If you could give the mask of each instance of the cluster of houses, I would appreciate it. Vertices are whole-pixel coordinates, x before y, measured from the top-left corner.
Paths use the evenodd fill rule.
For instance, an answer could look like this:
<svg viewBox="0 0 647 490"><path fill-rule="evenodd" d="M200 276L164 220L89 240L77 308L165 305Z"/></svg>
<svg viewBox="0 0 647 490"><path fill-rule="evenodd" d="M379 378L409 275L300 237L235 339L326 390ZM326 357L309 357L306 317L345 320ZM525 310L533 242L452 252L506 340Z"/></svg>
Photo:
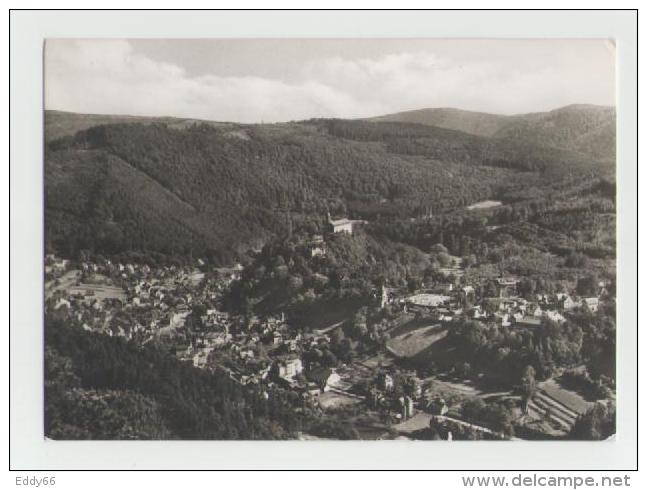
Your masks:
<svg viewBox="0 0 647 490"><path fill-rule="evenodd" d="M71 273L75 279L47 296L47 307L55 311L64 311L84 329L123 337L144 344L152 340L162 342L180 359L200 368L225 371L238 384L277 385L300 394L304 399L313 400L332 389L353 397L351 377L344 375L331 363L311 360L313 351L322 360L322 352L328 352L331 339L327 334L305 333L292 330L283 314L249 318L220 311L219 304L232 281L240 278L241 266L206 275L195 267L166 266L153 268L146 265L83 261L73 266L50 256L47 261L50 272L60 277ZM452 264L451 271L454 281L440 282L414 293L395 288L382 287L375 297L382 307L395 306L405 311L420 312L434 321L449 323L466 318L514 328L537 328L547 319L562 324L568 311L581 307L596 312L604 296L603 288L600 296L579 298L565 293L536 295L524 298L518 295L518 278L501 276L495 280L497 296L482 298L482 289L463 283L460 264ZM395 420L404 421L413 416L417 407L443 416L447 409L443 401L425 399L419 382L405 392L395 389L392 374L380 372L375 377L365 399L369 407L390 413ZM326 255L326 243L322 236L315 236L307 243L312 258ZM331 232L352 234L353 220L330 220Z"/></svg>
<svg viewBox="0 0 647 490"><path fill-rule="evenodd" d="M261 320L256 317L246 329L235 334L229 343L214 353L214 365L222 365L222 360L227 357L228 371L231 378L243 385L263 383L268 386L274 384L293 391L306 398L313 398L334 388L348 389L335 369L316 362L305 362L306 354L322 348L326 348L331 339L328 335L304 334L290 330L283 315L279 317L271 316Z"/></svg>
<svg viewBox="0 0 647 490"><path fill-rule="evenodd" d="M47 254L45 258L44 267L46 278L54 279L58 275L64 272L67 268L69 264L69 260L60 258L53 254Z"/></svg>
<svg viewBox="0 0 647 490"><path fill-rule="evenodd" d="M63 271L72 279L59 287L53 286L46 298L46 307L55 311L63 309L85 329L123 337L144 343L157 338L178 343L176 351L186 353L189 348L182 341L184 327L195 305L205 305L207 314L202 318L205 329L198 348L206 344L218 345L226 341L230 322L227 314L217 311L216 304L229 283L237 277L235 273L219 275L217 280L204 280L204 274L194 268L189 267L169 266L152 268L144 264L113 264L109 259L98 262L85 261Z"/></svg>
<svg viewBox="0 0 647 490"><path fill-rule="evenodd" d="M207 309L197 322L191 316L191 333L186 335L186 329L176 329L176 341L172 350L179 359L192 363L198 368L218 369L226 372L232 380L242 385L262 384L268 386L275 384L292 390L307 398L315 397L329 390L332 386L343 385L335 370L315 363L311 365L303 360L304 353L327 346L332 339L326 334L301 333L290 328L284 314L261 317L244 318L219 311L215 309Z"/></svg>
<svg viewBox="0 0 647 490"><path fill-rule="evenodd" d="M291 358L276 361L272 366L270 373L270 380L279 384L284 387L289 388L307 398L316 398L321 394L339 386L344 386L341 378L334 368L320 366L316 366L306 369L301 359L294 354Z"/></svg>
<svg viewBox="0 0 647 490"><path fill-rule="evenodd" d="M422 312L433 321L450 322L465 318L487 322L493 322L502 326L517 328L535 328L541 326L543 321L547 319L561 324L566 320L564 313L579 308L587 309L593 313L597 311L605 295L604 285L600 283L600 295L593 297L578 297L567 293L545 294L537 294L530 298L518 296L517 287L519 279L512 277L498 277L495 282L498 294L494 297L481 297L472 285L455 286L452 282L434 284L432 288L420 290L413 294L397 289L382 287L380 304L383 308L390 304L399 306L403 311Z"/></svg>
<svg viewBox="0 0 647 490"><path fill-rule="evenodd" d="M218 302L232 281L239 277L240 268L230 269L216 277L208 277L193 268L172 266L156 268L138 264L114 264L106 260L101 262L84 261L78 264L78 269L68 270L73 276L72 284L54 291L47 300L47 308L70 316L84 329L122 337L144 344L154 339L166 344L178 359L188 362L199 368L224 370L232 379L241 384L276 384L293 390L307 397L315 397L337 385L344 386L334 368L318 365L307 365L302 359L303 353L326 346L331 340L328 335L304 334L290 330L284 314L247 318L218 310ZM96 289L110 289L113 294L97 296ZM225 357L228 362L218 362ZM321 240L317 245L325 247Z"/></svg>
<svg viewBox="0 0 647 490"><path fill-rule="evenodd" d="M419 410L437 416L445 416L449 410L448 406L443 398L424 388L421 380L416 376L415 372L402 371L400 376L408 381L405 389L396 390L394 377L393 373L382 371L377 374L366 398L369 407L388 413L393 421L397 423L405 421L414 416Z"/></svg>

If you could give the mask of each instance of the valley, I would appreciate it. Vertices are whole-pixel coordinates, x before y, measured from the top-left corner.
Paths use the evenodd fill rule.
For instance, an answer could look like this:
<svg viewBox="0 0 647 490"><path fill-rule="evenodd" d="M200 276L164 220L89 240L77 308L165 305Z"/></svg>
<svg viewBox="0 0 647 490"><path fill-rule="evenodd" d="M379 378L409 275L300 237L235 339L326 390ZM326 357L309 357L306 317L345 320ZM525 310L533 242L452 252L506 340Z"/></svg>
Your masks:
<svg viewBox="0 0 647 490"><path fill-rule="evenodd" d="M317 119L271 124L243 124L168 118L147 118L46 112L45 185L45 301L48 436L58 438L213 439L605 439L615 431L615 111L603 106L569 106L545 113L501 116L448 109L425 110L370 119ZM118 413L128 431L116 430L101 403L116 396L125 400ZM101 419L100 431L83 424Z"/></svg>

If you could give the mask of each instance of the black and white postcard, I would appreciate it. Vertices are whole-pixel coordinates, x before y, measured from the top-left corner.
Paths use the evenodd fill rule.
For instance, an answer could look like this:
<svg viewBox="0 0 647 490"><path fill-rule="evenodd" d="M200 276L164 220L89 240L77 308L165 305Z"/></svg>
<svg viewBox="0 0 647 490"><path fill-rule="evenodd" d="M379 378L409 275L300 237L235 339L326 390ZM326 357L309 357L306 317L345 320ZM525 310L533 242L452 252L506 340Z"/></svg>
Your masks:
<svg viewBox="0 0 647 490"><path fill-rule="evenodd" d="M402 456L385 463L358 463L347 450L425 452L429 466L440 452L457 464L458 447L483 455L482 465L496 466L489 444L497 440L496 451L522 451L539 442L549 444L564 465L573 441L588 441L588 450L605 454L617 444L630 444L635 406L636 327L634 174L631 90L625 90L629 44L611 35L541 35L529 28L527 37L456 27L453 37L441 25L426 30L394 13L394 34L374 35L369 23L389 13L367 13L366 27L326 36L316 27L356 13L322 12L319 25L312 14L291 12L314 26L309 37L286 12L284 35L271 22L256 24L236 37L223 19L276 19L280 13L210 12L211 25L195 20L194 34L169 27L167 36L149 35L144 21L140 32L99 29L93 38L71 28L50 29L40 40L42 105L38 108L43 138L33 144L30 161L42 177L42 201L34 201L42 220L42 246L28 264L43 282L32 284L23 327L11 324L16 340L29 333L42 384L23 383L42 397L27 407L48 450L66 449L68 441L155 441L170 450L169 443L219 442L219 447L262 449L256 441L273 441L267 459L244 459L246 467L310 467L306 459L283 465L276 460L283 450L306 453L351 440L336 455L346 467L411 466L421 461ZM21 339L11 351L20 374L28 342ZM560 14L537 13L537 30ZM182 466L203 467L189 456L173 460ZM456 22L476 13L441 13ZM40 233L38 220L14 221ZM528 15L516 12L517 25L531 24Z"/></svg>

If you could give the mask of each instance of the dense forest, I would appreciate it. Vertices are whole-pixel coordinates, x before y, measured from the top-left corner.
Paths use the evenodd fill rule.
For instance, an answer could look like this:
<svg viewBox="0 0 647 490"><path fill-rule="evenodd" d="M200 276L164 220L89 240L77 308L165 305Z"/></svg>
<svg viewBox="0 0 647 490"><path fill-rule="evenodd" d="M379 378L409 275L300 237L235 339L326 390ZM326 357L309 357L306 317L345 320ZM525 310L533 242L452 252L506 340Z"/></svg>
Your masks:
<svg viewBox="0 0 647 490"><path fill-rule="evenodd" d="M408 123L368 122L341 120L326 120L321 122L327 127L330 134L352 140L383 143L391 154L417 155L445 162L460 163L508 168L525 171L536 171L555 174L551 176L570 176L574 171L590 173L598 167L591 162L591 158L577 152L560 149L549 146L540 146L530 141L513 137L503 138L488 138L436 127Z"/></svg>
<svg viewBox="0 0 647 490"><path fill-rule="evenodd" d="M417 220L384 220L369 223L351 235L330 236L327 241L327 256L310 259L310 251L297 229L291 239L284 238L268 243L250 263L244 277L250 282L264 282L260 279L267 276L274 282L271 289L277 289L284 297L295 289L275 284L276 280L283 278L288 285L290 275L300 276L291 283L302 285L304 292L319 284L325 275L327 288L338 287L338 294L364 295L383 284L406 287L410 284L432 283L438 278L437 269L447 266L450 255L461 258L466 269L466 282L485 287L484 278L504 273L523 277L522 294L552 293L574 288L578 281L604 280L612 294L615 287L615 185L605 180L596 179L587 184L567 190L547 191L542 198L528 199L477 212L462 210ZM276 269L277 259L285 269L284 275ZM275 299L269 303L284 305Z"/></svg>
<svg viewBox="0 0 647 490"><path fill-rule="evenodd" d="M507 203L538 196L544 198L580 182L606 176L613 180L613 164L578 151L538 144L517 137L489 137L420 124L337 120L316 120L270 125L243 125L167 119L123 118L46 113L45 187L47 248L73 258L83 250L106 254L126 252L160 253L171 256L199 255L222 265L238 259L250 248L258 248L295 227L322 227L326 211L379 223L410 220L458 209L484 199L502 199ZM588 118L586 110L575 122ZM559 124L574 124L569 118Z"/></svg>
<svg viewBox="0 0 647 490"><path fill-rule="evenodd" d="M298 244L298 236L291 240L279 240L266 245L244 270L241 280L234 283L226 300L228 309L245 314L263 314L283 311L288 313L293 323L297 325L306 324L311 328L318 323L330 322L330 316L336 314L341 318L351 316L362 305L375 300L379 285L387 284L407 286L407 280L421 279L430 266L429 258L417 248L385 239L378 239L360 230L351 235L343 234L328 236L325 256L310 257L310 247Z"/></svg>
<svg viewBox="0 0 647 490"><path fill-rule="evenodd" d="M259 390L240 386L223 373L204 371L178 360L168 352L152 343L142 346L124 339L86 331L69 325L60 318L46 318L45 378L46 382L45 435L54 439L282 439L294 436L304 423L303 415L297 412L302 403L297 395L277 389L269 391L267 399Z"/></svg>

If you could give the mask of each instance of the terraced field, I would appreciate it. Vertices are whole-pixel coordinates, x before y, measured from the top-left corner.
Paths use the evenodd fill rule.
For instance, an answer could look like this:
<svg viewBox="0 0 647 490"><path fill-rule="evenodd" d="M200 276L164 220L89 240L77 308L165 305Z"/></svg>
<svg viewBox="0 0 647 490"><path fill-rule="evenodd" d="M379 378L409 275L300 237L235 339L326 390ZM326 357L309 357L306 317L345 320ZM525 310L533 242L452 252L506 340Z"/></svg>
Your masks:
<svg viewBox="0 0 647 490"><path fill-rule="evenodd" d="M592 402L586 400L576 392L564 388L558 384L555 380L552 379L539 384L539 388L552 398L565 405L580 415L585 413L593 406Z"/></svg>
<svg viewBox="0 0 647 490"><path fill-rule="evenodd" d="M577 394L568 390L563 389L552 380L539 384L539 388L528 406L529 414L538 419L542 419L546 417L553 423L561 428L564 432L568 432L572 427L579 416L585 413L591 407L592 403L585 400Z"/></svg>

